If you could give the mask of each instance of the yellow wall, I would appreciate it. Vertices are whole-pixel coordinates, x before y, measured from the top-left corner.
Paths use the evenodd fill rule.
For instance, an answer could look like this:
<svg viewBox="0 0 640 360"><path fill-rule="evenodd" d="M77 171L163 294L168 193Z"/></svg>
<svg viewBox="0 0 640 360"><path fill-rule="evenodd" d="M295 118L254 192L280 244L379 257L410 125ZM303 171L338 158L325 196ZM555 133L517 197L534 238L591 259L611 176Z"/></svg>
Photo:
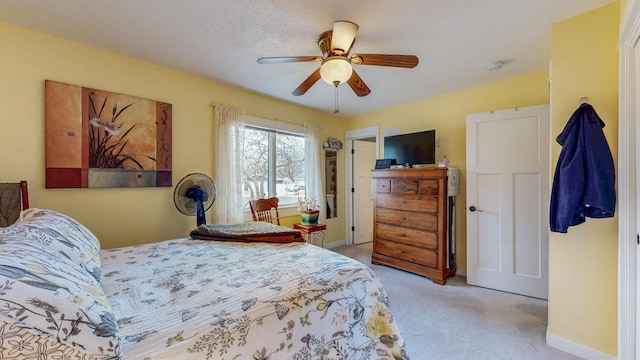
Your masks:
<svg viewBox="0 0 640 360"><path fill-rule="evenodd" d="M586 223L569 229L567 234L550 233L549 334L577 343L608 354L617 354L617 217L608 219L587 219ZM617 45L620 12L619 3L615 3L560 22L553 25L552 58L552 136L554 140L578 105L579 98L586 95L606 125L604 131L615 160L617 159L618 57ZM552 150L552 169L554 169L561 149L557 142L553 141Z"/></svg>
<svg viewBox="0 0 640 360"><path fill-rule="evenodd" d="M2 47L0 102L2 109L0 113L0 181L15 181L23 179L29 181L31 206L52 208L72 216L88 226L99 238L104 248L183 237L195 226L195 218L182 215L173 205L173 188L79 189L45 189L44 109L44 83L46 79L171 103L173 107L173 185L190 172L201 172L213 175L213 102L230 104L281 118L316 122L323 126L323 138L331 136L341 138L344 132L342 121L328 114L273 99L223 84L118 55L5 23L0 23L0 43ZM345 219L343 211L340 217L328 220L327 243L345 239ZM343 164L344 152L339 152L339 164ZM344 197L340 197L339 206L344 207ZM285 224L293 223L295 219L286 219ZM344 188L338 188L339 193L344 194ZM210 210L207 215L210 220L212 215Z"/></svg>
<svg viewBox="0 0 640 360"><path fill-rule="evenodd" d="M517 107L522 107L549 103L548 71L537 73L424 100L405 105L351 118L348 124L349 129L357 129L379 124L381 133L388 128L399 128L401 133L405 133L430 129L436 129L436 137L441 140L436 152L437 161L445 154L450 161L449 166L460 169L460 182L456 218L457 252L456 259L458 268L466 269L466 173L466 114ZM381 155L384 149L380 149Z"/></svg>

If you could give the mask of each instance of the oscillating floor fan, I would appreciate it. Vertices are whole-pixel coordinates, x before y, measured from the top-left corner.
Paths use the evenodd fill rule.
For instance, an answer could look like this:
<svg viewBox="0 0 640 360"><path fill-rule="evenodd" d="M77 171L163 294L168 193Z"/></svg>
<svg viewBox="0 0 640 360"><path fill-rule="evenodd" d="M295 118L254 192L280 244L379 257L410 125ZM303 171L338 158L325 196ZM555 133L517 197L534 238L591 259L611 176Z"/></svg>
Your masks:
<svg viewBox="0 0 640 360"><path fill-rule="evenodd" d="M209 209L215 201L216 195L216 189L213 180L207 175L200 173L193 173L184 177L176 186L174 192L174 203L177 209L183 214L191 216L197 215L197 226L206 224L205 211Z"/></svg>

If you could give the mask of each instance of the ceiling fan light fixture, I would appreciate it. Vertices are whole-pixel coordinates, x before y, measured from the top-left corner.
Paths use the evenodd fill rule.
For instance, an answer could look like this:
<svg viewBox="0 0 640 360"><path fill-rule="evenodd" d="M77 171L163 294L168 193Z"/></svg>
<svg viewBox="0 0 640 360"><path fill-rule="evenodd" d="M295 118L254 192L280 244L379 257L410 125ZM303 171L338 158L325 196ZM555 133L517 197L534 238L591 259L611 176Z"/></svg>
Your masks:
<svg viewBox="0 0 640 360"><path fill-rule="evenodd" d="M329 84L334 85L338 85L348 81L351 76L353 72L352 66L348 59L338 56L333 56L335 57L330 57L324 60L321 66L320 70L320 74L322 79Z"/></svg>
<svg viewBox="0 0 640 360"><path fill-rule="evenodd" d="M359 28L358 24L348 21L336 21L334 24L331 43L332 50L336 53L340 54L344 54L348 53L355 39L356 34Z"/></svg>

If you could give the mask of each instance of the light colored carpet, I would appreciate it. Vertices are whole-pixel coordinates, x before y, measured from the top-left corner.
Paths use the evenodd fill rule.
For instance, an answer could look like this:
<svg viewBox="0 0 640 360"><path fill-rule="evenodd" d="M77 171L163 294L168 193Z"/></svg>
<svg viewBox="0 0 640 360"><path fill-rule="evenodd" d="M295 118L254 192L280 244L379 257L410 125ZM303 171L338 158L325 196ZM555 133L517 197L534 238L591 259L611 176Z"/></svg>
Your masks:
<svg viewBox="0 0 640 360"><path fill-rule="evenodd" d="M390 301L392 313L398 323L406 343L406 350L412 360L433 359L454 360L458 359L489 360L506 359L529 360L570 360L579 358L547 346L545 342L545 335L547 324L547 301L468 285L465 277L457 276L448 280L446 286L437 285L427 278L389 267L371 264L372 243L353 246L341 246L332 250L362 262L374 270L383 283Z"/></svg>

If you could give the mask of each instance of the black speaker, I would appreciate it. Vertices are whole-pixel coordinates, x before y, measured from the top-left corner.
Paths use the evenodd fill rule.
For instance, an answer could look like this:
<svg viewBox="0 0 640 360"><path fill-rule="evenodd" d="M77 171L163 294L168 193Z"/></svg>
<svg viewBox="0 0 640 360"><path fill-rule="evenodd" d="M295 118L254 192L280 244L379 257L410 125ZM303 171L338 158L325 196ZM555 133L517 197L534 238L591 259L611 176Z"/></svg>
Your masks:
<svg viewBox="0 0 640 360"><path fill-rule="evenodd" d="M389 169L391 165L395 165L396 163L395 159L378 159L376 160L375 169Z"/></svg>

